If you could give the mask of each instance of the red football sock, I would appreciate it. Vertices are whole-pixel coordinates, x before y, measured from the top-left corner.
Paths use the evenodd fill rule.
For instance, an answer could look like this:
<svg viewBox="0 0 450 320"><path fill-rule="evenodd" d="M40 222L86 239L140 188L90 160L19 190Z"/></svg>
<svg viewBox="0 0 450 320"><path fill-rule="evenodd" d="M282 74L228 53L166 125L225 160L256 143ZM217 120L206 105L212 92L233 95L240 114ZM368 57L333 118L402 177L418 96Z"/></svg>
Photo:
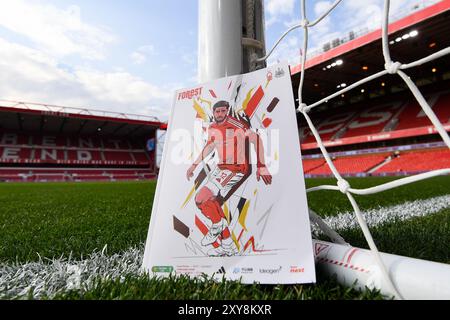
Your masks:
<svg viewBox="0 0 450 320"><path fill-rule="evenodd" d="M197 204L198 207L204 215L212 221L212 223L216 223L220 222L221 219L225 217L224 213L218 201L216 200L207 200L201 204Z"/></svg>

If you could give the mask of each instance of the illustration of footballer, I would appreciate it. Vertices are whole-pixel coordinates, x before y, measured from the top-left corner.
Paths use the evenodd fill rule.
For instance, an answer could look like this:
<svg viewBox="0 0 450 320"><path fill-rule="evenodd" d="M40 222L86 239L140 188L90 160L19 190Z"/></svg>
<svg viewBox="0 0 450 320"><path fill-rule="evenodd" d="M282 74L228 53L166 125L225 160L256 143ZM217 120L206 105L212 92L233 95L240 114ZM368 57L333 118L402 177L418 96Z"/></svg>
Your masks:
<svg viewBox="0 0 450 320"><path fill-rule="evenodd" d="M231 256L237 254L237 249L232 239L222 206L225 199L229 198L251 173L251 167L248 146L253 145L256 152L257 169L256 174L257 181L261 180L267 185L272 184L272 176L266 166L264 156L264 148L263 143L258 133L251 129L248 122L243 119L239 120L231 115L230 104L226 101L219 101L213 105L213 121L208 130L208 138L206 144L198 157L187 171L186 176L188 180L192 178L197 167L212 153L216 152L219 160L218 164L209 174L206 184L197 191L195 198L195 204L200 211L212 224L200 244L205 247L216 243L220 243L207 252L211 256Z"/></svg>
<svg viewBox="0 0 450 320"><path fill-rule="evenodd" d="M218 279L237 280L247 284L255 283L276 284L309 283L315 281L314 256L303 171L300 165L301 153L289 65L285 63L246 74L230 76L176 91L162 158L143 262L146 271L158 276L184 275L201 278L205 275Z"/></svg>

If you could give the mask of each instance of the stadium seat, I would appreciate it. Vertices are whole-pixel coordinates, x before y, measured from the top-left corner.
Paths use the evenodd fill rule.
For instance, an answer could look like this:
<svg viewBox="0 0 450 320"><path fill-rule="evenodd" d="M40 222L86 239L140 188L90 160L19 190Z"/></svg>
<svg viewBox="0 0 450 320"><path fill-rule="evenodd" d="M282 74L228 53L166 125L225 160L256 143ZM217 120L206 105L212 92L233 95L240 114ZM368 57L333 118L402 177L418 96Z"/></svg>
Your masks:
<svg viewBox="0 0 450 320"><path fill-rule="evenodd" d="M385 161L388 155L389 154L377 154L375 155L367 155L347 157L337 158L333 162L337 170L342 174L350 174L367 173L371 169ZM306 172L313 175L330 175L332 174L331 170L326 162L322 159L323 164Z"/></svg>
<svg viewBox="0 0 450 320"><path fill-rule="evenodd" d="M400 107L400 103L393 103L385 105L371 107L360 112L349 124L345 133L342 137L343 138L373 134L383 132L383 130L395 115L398 111Z"/></svg>
<svg viewBox="0 0 450 320"><path fill-rule="evenodd" d="M133 155L135 159L137 162L141 162L148 163L149 161L147 154L144 152L133 152Z"/></svg>
<svg viewBox="0 0 450 320"><path fill-rule="evenodd" d="M112 152L106 151L107 152L104 152L105 159L106 161L125 162L129 162L134 160L131 157L129 152Z"/></svg>
<svg viewBox="0 0 450 320"><path fill-rule="evenodd" d="M345 110L323 112L310 115L321 137L322 141L326 142L344 138L358 137L378 134L384 132L425 127L432 124L428 117L424 114L421 107L414 99L396 101L382 100L378 103L369 106L357 104ZM445 92L428 96L428 100L440 122L444 124L450 124L450 92ZM301 143L304 144L317 142L304 122L300 129Z"/></svg>
<svg viewBox="0 0 450 320"><path fill-rule="evenodd" d="M18 169L8 168L0 168L0 181L13 181L17 182L22 181L34 182L43 181L100 181L123 180L145 180L154 179L156 176L154 172L150 169L133 168L125 169L103 168L105 169L87 169L65 168L61 169L49 168L22 168Z"/></svg>
<svg viewBox="0 0 450 320"><path fill-rule="evenodd" d="M144 140L107 139L94 136L84 137L79 137L50 134L46 135L40 135L0 131L0 163L7 164L16 163L27 164L31 163L45 165L66 165L69 170L72 167L77 167L90 165L103 166L145 166L149 167L153 163L152 156L150 156L145 148ZM45 172L50 174L53 172Z"/></svg>
<svg viewBox="0 0 450 320"><path fill-rule="evenodd" d="M403 110L399 116L399 123L395 130L399 130L417 128L432 125L430 119L423 113L422 109L419 104L415 101L410 101ZM433 108L433 110L440 121L445 124L450 122L450 94L442 94L429 98L428 101Z"/></svg>
<svg viewBox="0 0 450 320"><path fill-rule="evenodd" d="M434 150L410 152L401 154L388 163L377 170L376 173L389 173L393 174L400 173L416 173L439 169L450 168L450 150L443 149L439 150Z"/></svg>
<svg viewBox="0 0 450 320"><path fill-rule="evenodd" d="M308 173L313 170L321 166L325 163L325 160L323 159L304 159L303 162L303 169L305 173Z"/></svg>

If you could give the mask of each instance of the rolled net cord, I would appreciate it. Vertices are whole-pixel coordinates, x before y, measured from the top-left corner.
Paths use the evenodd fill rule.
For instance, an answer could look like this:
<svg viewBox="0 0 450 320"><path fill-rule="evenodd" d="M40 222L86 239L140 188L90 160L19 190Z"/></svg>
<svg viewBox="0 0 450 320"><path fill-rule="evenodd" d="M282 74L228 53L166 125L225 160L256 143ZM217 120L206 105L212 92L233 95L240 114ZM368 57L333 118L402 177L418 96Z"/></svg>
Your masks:
<svg viewBox="0 0 450 320"><path fill-rule="evenodd" d="M407 64L392 61L389 48L388 35L390 0L384 0L384 11L382 25L382 48L385 65L385 69L352 84L310 105L305 104L302 97L305 74L305 69L308 46L308 29L314 27L335 9L342 0L337 0L318 18L310 23L306 16L306 0L301 0L301 22L287 30L278 40L266 56L255 60L259 62L266 60L288 33L298 28L304 28L303 49L301 59L301 71L300 82L298 90L299 104L297 111L303 114L309 126L328 165L337 181L337 186L324 185L308 189L307 193L322 190L338 190L347 196L353 208L355 215L385 282L394 296L398 299L403 298L396 288L382 260L366 222L352 194L365 195L381 192L440 175L450 174L450 168L432 171L404 178L374 187L363 189L353 189L348 182L344 180L334 165L313 123L308 115L309 111L327 101L368 82L388 74L397 74L403 79L425 113L431 121L446 144L450 149L450 138L446 131L417 87L407 74L403 71L423 64L444 56L450 53L450 46L417 61ZM330 237L333 242L346 244L345 240L333 230L315 213L310 210L310 217L312 222L316 223L323 232Z"/></svg>

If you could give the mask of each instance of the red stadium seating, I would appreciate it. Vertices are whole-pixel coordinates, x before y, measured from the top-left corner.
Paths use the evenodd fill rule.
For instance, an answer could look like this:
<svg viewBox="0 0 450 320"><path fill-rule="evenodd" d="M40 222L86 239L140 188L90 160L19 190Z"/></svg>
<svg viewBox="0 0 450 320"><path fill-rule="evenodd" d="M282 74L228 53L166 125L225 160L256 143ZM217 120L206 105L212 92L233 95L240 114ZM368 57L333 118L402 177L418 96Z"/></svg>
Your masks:
<svg viewBox="0 0 450 320"><path fill-rule="evenodd" d="M23 182L27 181L27 179L18 175L0 175L0 181L17 182Z"/></svg>
<svg viewBox="0 0 450 320"><path fill-rule="evenodd" d="M133 155L136 161L141 162L147 162L149 161L148 156L145 152L133 152Z"/></svg>
<svg viewBox="0 0 450 320"><path fill-rule="evenodd" d="M338 113L337 111L321 113L311 115L314 124L324 142L345 138L360 137L388 132L425 127L433 124L423 112L418 103L414 100L409 100L387 101L371 106L357 105L347 109L341 109ZM428 100L440 122L444 124L450 124L450 93L447 92L431 95ZM309 129L303 125L300 130L301 144L307 144L316 142Z"/></svg>
<svg viewBox="0 0 450 320"><path fill-rule="evenodd" d="M129 141L122 139L103 139L96 137L72 137L60 135L27 135L23 133L5 132L0 132L0 181L26 181L30 182L53 181L103 181L152 179L156 176L151 169L152 159L145 149L145 144L138 141ZM21 168L12 168L15 166L20 164ZM33 167L26 168L31 163ZM42 166L35 169L35 165ZM90 169L94 165L98 168ZM59 168L62 164L65 168Z"/></svg>
<svg viewBox="0 0 450 320"><path fill-rule="evenodd" d="M126 162L133 161L133 159L131 157L130 152L104 152L105 158L109 161L121 161Z"/></svg>
<svg viewBox="0 0 450 320"><path fill-rule="evenodd" d="M50 181L103 181L153 179L157 173L156 158L156 134L162 123L156 117L144 116L59 106L7 101L2 101L0 105L0 181L27 181L31 182Z"/></svg>
<svg viewBox="0 0 450 320"><path fill-rule="evenodd" d="M49 181L67 181L69 180L67 176L62 174L36 174L31 177L27 178L27 181L42 181L40 182Z"/></svg>
<svg viewBox="0 0 450 320"><path fill-rule="evenodd" d="M308 173L313 170L321 166L325 163L325 160L323 159L307 159L303 160L303 169L305 173Z"/></svg>
<svg viewBox="0 0 450 320"><path fill-rule="evenodd" d="M420 106L416 101L407 104L406 106L398 117L399 121L398 126L394 129L399 130L422 127L432 125L430 119L425 115ZM433 110L440 121L444 124L450 122L450 94L444 94L440 95L435 95L428 99L429 104L432 106Z"/></svg>
<svg viewBox="0 0 450 320"><path fill-rule="evenodd" d="M367 155L362 155L339 157L333 160L333 162L339 172L344 175L370 174L373 175L386 175L413 174L433 170L450 168L450 150L446 149L432 149L430 150L424 150L404 152L397 156L392 153L386 153ZM330 176L332 173L327 163L322 159L303 159L303 166L305 174L313 176ZM378 169L375 168L380 165Z"/></svg>
<svg viewBox="0 0 450 320"><path fill-rule="evenodd" d="M400 103L391 103L389 104L372 107L362 111L348 124L347 129L345 133L342 137L344 138L379 133L383 131L386 126L399 110L401 105Z"/></svg>
<svg viewBox="0 0 450 320"><path fill-rule="evenodd" d="M434 150L403 153L376 171L376 173L414 173L447 168L450 168L450 150L443 149L441 150Z"/></svg>
<svg viewBox="0 0 450 320"><path fill-rule="evenodd" d="M113 175L113 179L118 180L138 180L141 178L137 175Z"/></svg>
<svg viewBox="0 0 450 320"><path fill-rule="evenodd" d="M149 169L110 169L106 168L102 170L78 169L73 169L69 168L65 169L37 168L26 168L20 169L0 168L0 181L25 181L32 182L55 181L103 181L126 180L132 180L155 179L155 174Z"/></svg>
<svg viewBox="0 0 450 320"><path fill-rule="evenodd" d="M389 154L379 154L375 155L371 155L357 156L337 158L333 162L337 170L342 174L350 174L365 173L385 161L388 155ZM320 162L316 159L312 160L303 160L304 168L311 166L311 170L304 172L313 175L330 175L332 174L331 170L326 162L322 158L323 165L316 166L315 169L313 164L317 164Z"/></svg>
<svg viewBox="0 0 450 320"><path fill-rule="evenodd" d="M344 111L323 117L316 120L314 117L312 120L322 140L325 141L331 140L339 131L347 126L349 122L353 119L355 115L355 111L351 110L346 112ZM301 130L304 136L301 143L307 143L316 142L315 138L310 131L309 128L303 127Z"/></svg>
<svg viewBox="0 0 450 320"><path fill-rule="evenodd" d="M121 149L123 150L130 149L131 144L126 141L113 139L107 139L109 140L105 140L103 144L104 144L104 148L113 149ZM138 148L142 148L142 145L138 147Z"/></svg>
<svg viewBox="0 0 450 320"><path fill-rule="evenodd" d="M105 173L105 170L78 170L68 169L70 170L66 170L66 172L73 175L73 176L84 175L101 175Z"/></svg>
<svg viewBox="0 0 450 320"><path fill-rule="evenodd" d="M73 181L111 181L111 179L109 176L99 175L85 175L81 176L78 176L73 178Z"/></svg>
<svg viewBox="0 0 450 320"><path fill-rule="evenodd" d="M93 137L77 138L61 136L42 135L42 136L18 134L9 132L0 132L0 163L28 163L51 164L84 165L126 165L130 166L137 165L150 165L152 162L143 145L136 141L131 142L123 140L103 139ZM27 145L30 140L32 145Z"/></svg>

